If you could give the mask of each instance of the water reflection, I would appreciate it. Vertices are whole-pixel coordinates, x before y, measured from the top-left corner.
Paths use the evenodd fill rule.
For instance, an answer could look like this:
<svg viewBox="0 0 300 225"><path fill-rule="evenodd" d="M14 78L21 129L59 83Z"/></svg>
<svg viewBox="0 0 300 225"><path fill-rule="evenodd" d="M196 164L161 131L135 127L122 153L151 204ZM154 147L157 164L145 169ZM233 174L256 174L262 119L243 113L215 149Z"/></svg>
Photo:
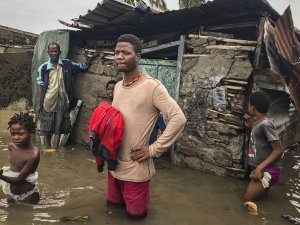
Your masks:
<svg viewBox="0 0 300 225"><path fill-rule="evenodd" d="M291 151L287 152L286 156L289 160L290 164L290 170L287 170L288 176L285 181L288 185L290 187L286 194L286 195L290 202L294 207L297 211L299 214L300 212L300 197L299 188L300 184L299 175L300 162L299 149L295 148L294 147Z"/></svg>
<svg viewBox="0 0 300 225"><path fill-rule="evenodd" d="M241 196L248 182L233 178L216 176L191 169L177 167L170 164L167 156L156 161L157 172L151 181L151 198L149 214L147 219L138 224L153 225L192 225L196 224L223 225L251 225L255 224L272 225L288 224L280 215L285 213L297 216L300 208L299 194L299 172L300 158L292 156L298 154L296 151L287 153L284 162L284 170L282 184L272 190L266 200L257 202L259 212L257 216L249 214L243 204ZM122 225L133 224L127 218L123 209L106 206L105 201L107 173L97 173L93 157L82 146L74 145L68 145L62 152L41 153L41 161L38 170L39 174L38 185L42 198L37 206L15 204L9 205L4 201L4 194L0 191L0 225L34 225L61 224L60 218L66 216L74 216L88 214L91 219L85 224L92 225L113 224ZM7 145L10 140L4 122L9 116L3 118L4 114L0 114L1 118L0 125L0 165L8 165ZM33 141L39 146L41 140L36 137Z"/></svg>

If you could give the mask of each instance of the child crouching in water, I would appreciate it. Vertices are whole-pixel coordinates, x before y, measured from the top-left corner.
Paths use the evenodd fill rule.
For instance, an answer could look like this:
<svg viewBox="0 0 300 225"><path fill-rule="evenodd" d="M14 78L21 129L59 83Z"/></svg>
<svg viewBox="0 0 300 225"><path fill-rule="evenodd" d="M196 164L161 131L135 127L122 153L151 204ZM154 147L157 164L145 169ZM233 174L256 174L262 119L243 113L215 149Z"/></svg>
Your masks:
<svg viewBox="0 0 300 225"><path fill-rule="evenodd" d="M276 128L272 120L266 117L270 104L270 98L263 92L256 92L251 94L248 109L248 114L244 117L246 120L245 125L252 128L248 152L248 163L251 168L250 181L243 197L246 200L250 201L258 198L268 193L270 187L278 183L280 174L281 162L283 151ZM250 124L252 120L253 124Z"/></svg>
<svg viewBox="0 0 300 225"><path fill-rule="evenodd" d="M34 146L31 142L31 138L35 132L36 125L33 120L33 117L26 113L15 114L8 123L8 129L10 129L10 133L12 140L8 147L10 155L10 166L3 167L0 171L0 183L2 186L4 192L7 196L8 203L20 202L34 204L38 202L40 198L38 190L36 186L36 182L38 177L37 169L40 159L40 153L38 148Z"/></svg>

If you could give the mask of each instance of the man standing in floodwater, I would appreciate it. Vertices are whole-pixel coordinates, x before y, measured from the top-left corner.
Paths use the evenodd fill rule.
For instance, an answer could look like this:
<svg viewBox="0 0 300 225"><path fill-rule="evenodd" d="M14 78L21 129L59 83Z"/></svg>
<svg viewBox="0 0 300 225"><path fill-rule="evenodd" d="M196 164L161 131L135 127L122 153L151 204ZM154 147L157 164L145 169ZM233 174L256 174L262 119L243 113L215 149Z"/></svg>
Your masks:
<svg viewBox="0 0 300 225"><path fill-rule="evenodd" d="M72 62L71 60L60 58L61 51L60 50L60 45L56 43L49 43L48 48L49 60L41 65L38 70L37 82L40 87L39 96L39 108L38 110L41 116L41 133L45 138L45 143L47 148L51 148L51 138L54 133L54 141L53 148L58 149L61 134L66 134L71 132L72 128L70 120L70 110L76 106L76 99L73 90L73 76L80 72L84 72L89 68L91 61L100 53L97 51L89 58L87 58L86 63L81 64Z"/></svg>
<svg viewBox="0 0 300 225"><path fill-rule="evenodd" d="M138 65L141 55L142 48L140 40L135 36L131 34L124 34L118 38L115 50L115 61L117 66L117 70L124 73L124 79L116 84L114 92L113 106L122 113L124 121L124 136L117 158L117 166L115 171L109 171L108 176L108 184L107 203L115 205L126 205L126 212L130 219L141 219L147 217L150 195L150 179L155 172L153 157L158 157L172 145L183 129L186 122L186 119L182 111L175 101L171 98L166 89L161 82L147 75L140 72ZM149 138L160 112L164 114L169 122L164 132L153 144L149 145Z"/></svg>

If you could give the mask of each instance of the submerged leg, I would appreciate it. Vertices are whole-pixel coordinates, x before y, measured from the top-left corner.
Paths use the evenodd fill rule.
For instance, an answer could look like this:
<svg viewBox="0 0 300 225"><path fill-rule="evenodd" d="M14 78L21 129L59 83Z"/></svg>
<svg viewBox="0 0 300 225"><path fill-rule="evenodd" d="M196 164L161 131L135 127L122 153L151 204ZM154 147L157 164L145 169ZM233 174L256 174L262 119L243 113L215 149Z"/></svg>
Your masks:
<svg viewBox="0 0 300 225"><path fill-rule="evenodd" d="M53 147L56 149L58 149L60 141L60 138L61 134L55 134L54 137L54 142Z"/></svg>
<svg viewBox="0 0 300 225"><path fill-rule="evenodd" d="M45 146L47 148L51 148L51 134L46 135L44 136Z"/></svg>
<svg viewBox="0 0 300 225"><path fill-rule="evenodd" d="M248 185L245 193L243 197L244 199L250 201L259 198L263 196L267 193L266 189L264 189L262 183L260 181L256 181L251 179Z"/></svg>

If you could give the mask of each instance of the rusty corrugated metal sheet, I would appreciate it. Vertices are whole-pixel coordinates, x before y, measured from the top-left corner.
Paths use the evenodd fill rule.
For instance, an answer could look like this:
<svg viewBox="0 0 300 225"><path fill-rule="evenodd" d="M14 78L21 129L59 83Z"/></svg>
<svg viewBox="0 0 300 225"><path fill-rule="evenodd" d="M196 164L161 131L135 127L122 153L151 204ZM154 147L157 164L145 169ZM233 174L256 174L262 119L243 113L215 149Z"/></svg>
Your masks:
<svg viewBox="0 0 300 225"><path fill-rule="evenodd" d="M292 18L290 7L288 7L280 18L276 21L275 28L275 41L278 52L282 57L282 61L284 66L283 68L286 75L288 86L290 93L291 98L294 102L295 105L298 112L300 112L300 52L300 45L296 37L295 31Z"/></svg>
<svg viewBox="0 0 300 225"><path fill-rule="evenodd" d="M203 26L218 25L234 23L249 23L257 22L262 14L266 14L275 21L280 16L269 4L266 0L214 0L200 6L181 10L176 10L159 13L148 12L137 7L135 8L116 0L104 0L103 3L97 5L97 7L93 10L89 10L87 14L74 21L74 26L78 29L78 23L84 23L92 27L90 31L99 33L99 38L114 38L120 34L125 33L134 33L137 35L142 36L156 34L160 34L165 32L184 31L189 28L193 28Z"/></svg>

